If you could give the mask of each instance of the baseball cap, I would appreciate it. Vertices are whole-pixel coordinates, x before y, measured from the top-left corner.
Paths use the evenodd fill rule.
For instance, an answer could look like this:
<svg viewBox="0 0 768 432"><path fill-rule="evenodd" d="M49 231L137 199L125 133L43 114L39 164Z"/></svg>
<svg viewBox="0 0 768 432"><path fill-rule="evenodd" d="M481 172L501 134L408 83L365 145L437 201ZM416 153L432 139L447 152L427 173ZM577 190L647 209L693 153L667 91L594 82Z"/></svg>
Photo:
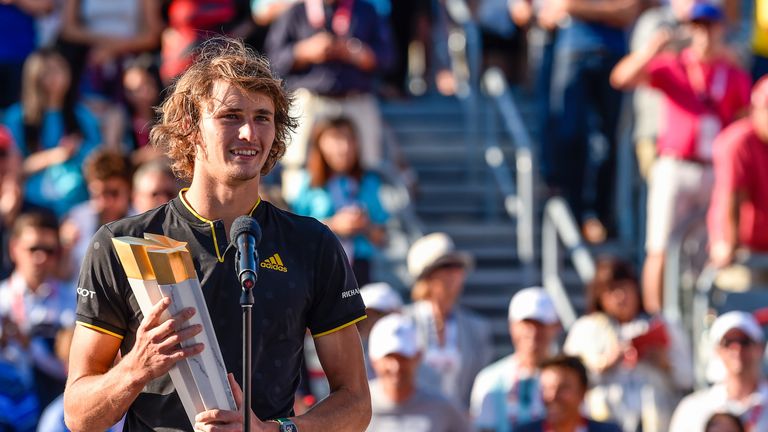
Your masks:
<svg viewBox="0 0 768 432"><path fill-rule="evenodd" d="M724 16L720 8L709 3L703 2L696 2L692 8L689 17L689 21L694 22L719 22L723 20Z"/></svg>
<svg viewBox="0 0 768 432"><path fill-rule="evenodd" d="M366 308L373 309L384 312L393 312L399 310L403 305L401 297L388 283L382 282L366 284L359 290Z"/></svg>
<svg viewBox="0 0 768 432"><path fill-rule="evenodd" d="M368 343L369 356L372 360L376 360L390 354L399 354L411 358L415 356L419 353L419 349L415 324L411 318L401 314L395 313L386 316L377 321L374 325L369 336Z"/></svg>
<svg viewBox="0 0 768 432"><path fill-rule="evenodd" d="M540 287L530 287L521 290L513 296L510 302L508 316L509 321L534 320L546 324L555 324L560 322L551 299L545 290Z"/></svg>
<svg viewBox="0 0 768 432"><path fill-rule="evenodd" d="M757 107L768 107L768 76L767 76L760 79L754 86L751 93L751 100L752 106Z"/></svg>
<svg viewBox="0 0 768 432"><path fill-rule="evenodd" d="M440 232L436 232L422 237L412 244L409 250L407 257L407 266L409 274L416 280L421 279L433 270L440 267L448 265L457 265L466 268L471 268L473 265L473 259L468 253L456 250L455 244L447 234Z"/></svg>
<svg viewBox="0 0 768 432"><path fill-rule="evenodd" d="M718 345L726 334L733 329L738 329L742 331L751 339L756 342L764 342L764 337L763 330L757 322L753 315L747 312L741 311L731 311L719 316L714 322L710 330L710 340L713 345Z"/></svg>

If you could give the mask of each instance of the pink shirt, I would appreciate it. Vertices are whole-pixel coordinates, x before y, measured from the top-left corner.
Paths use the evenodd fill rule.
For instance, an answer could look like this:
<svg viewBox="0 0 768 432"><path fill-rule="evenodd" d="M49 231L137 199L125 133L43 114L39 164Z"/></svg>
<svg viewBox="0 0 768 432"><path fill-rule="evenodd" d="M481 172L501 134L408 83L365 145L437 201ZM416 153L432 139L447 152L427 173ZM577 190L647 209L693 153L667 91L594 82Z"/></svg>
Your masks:
<svg viewBox="0 0 768 432"><path fill-rule="evenodd" d="M747 195L739 208L739 232L738 244L757 251L768 251L768 187L768 143L763 142L756 136L750 119L746 118L736 122L724 130L718 137L715 144L715 157L714 161L715 181L708 217L708 223L710 242L729 240L724 225L728 203L735 192L743 192Z"/></svg>
<svg viewBox="0 0 768 432"><path fill-rule="evenodd" d="M751 82L749 75L742 70L723 60L705 63L695 60L691 51L687 49L678 54L672 53L663 53L652 60L646 68L650 78L650 85L662 91L665 96L665 118L662 122L660 135L657 144L659 154L684 159L702 159L697 157L697 143L704 114L712 114L718 118L723 127L731 123L739 113L748 108ZM698 86L706 91L695 91L696 86L692 79L702 81L706 84Z"/></svg>

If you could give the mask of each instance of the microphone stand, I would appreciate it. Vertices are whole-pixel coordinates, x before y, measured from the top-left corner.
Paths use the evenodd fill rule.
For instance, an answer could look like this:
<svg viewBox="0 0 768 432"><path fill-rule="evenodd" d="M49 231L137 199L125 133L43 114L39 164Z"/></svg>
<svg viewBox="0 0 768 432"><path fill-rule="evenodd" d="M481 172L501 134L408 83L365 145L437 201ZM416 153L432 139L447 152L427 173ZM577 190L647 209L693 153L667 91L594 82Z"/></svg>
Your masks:
<svg viewBox="0 0 768 432"><path fill-rule="evenodd" d="M252 375L252 309L255 302L253 294L253 290L256 280L256 274L247 270L241 275L240 280L242 290L240 298L240 304L242 309L243 339L243 350L242 354L243 372L243 432L251 432L250 418L251 406L252 383L251 381Z"/></svg>

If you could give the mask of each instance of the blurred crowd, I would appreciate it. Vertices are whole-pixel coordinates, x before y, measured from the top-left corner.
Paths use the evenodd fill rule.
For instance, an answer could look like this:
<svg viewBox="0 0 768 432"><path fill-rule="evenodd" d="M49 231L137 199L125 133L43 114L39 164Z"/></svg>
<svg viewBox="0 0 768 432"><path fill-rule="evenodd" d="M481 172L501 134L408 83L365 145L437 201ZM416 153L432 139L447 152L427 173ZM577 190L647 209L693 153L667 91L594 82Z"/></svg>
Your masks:
<svg viewBox="0 0 768 432"><path fill-rule="evenodd" d="M194 61L195 48L218 33L238 37L266 56L294 94L295 114L301 119L282 162L263 182L265 198L284 208L322 220L338 236L350 260L369 314L359 327L366 353L374 415L369 431L768 431L768 385L761 371L766 344L761 322L748 312L733 311L716 318L708 332L709 386L695 391L690 333L662 316L664 263L671 235L696 215L707 213L710 264L720 268L730 265L742 251L768 252L768 150L768 0L470 0L467 6L481 29L484 67L500 66L511 83L526 88L537 109L536 141L543 191L566 197L587 241L600 244L616 236L615 190L618 149L622 135L620 113L629 111L637 167L647 187L644 264L638 273L629 262L607 257L599 260L594 280L586 287L586 314L564 330L550 296L540 287L523 288L509 300L508 327L513 354L495 359L490 320L458 304L464 285L474 258L456 248L448 234L434 232L416 241L405 258L412 282L408 302L399 291L374 278L372 262L387 238L388 209L380 200L382 164L391 163L411 175L385 135L379 100L398 100L434 92L451 97L458 89L447 38L453 24L446 0L2 0L0 10L0 431L64 431L62 399L77 296L78 274L90 237L105 223L147 211L175 197L185 186L163 155L147 144L165 88ZM295 408L298 414L326 395L322 372L308 339L306 368Z"/></svg>

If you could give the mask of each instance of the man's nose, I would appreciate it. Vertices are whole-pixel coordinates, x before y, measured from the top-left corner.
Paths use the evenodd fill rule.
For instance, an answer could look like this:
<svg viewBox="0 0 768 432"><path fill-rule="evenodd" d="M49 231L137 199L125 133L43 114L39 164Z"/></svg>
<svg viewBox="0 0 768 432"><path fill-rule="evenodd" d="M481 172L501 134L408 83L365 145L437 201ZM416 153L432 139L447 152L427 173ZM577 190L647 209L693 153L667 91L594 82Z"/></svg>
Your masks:
<svg viewBox="0 0 768 432"><path fill-rule="evenodd" d="M248 119L250 120L246 120L239 130L239 138L250 143L253 142L255 133L255 125L253 120Z"/></svg>

